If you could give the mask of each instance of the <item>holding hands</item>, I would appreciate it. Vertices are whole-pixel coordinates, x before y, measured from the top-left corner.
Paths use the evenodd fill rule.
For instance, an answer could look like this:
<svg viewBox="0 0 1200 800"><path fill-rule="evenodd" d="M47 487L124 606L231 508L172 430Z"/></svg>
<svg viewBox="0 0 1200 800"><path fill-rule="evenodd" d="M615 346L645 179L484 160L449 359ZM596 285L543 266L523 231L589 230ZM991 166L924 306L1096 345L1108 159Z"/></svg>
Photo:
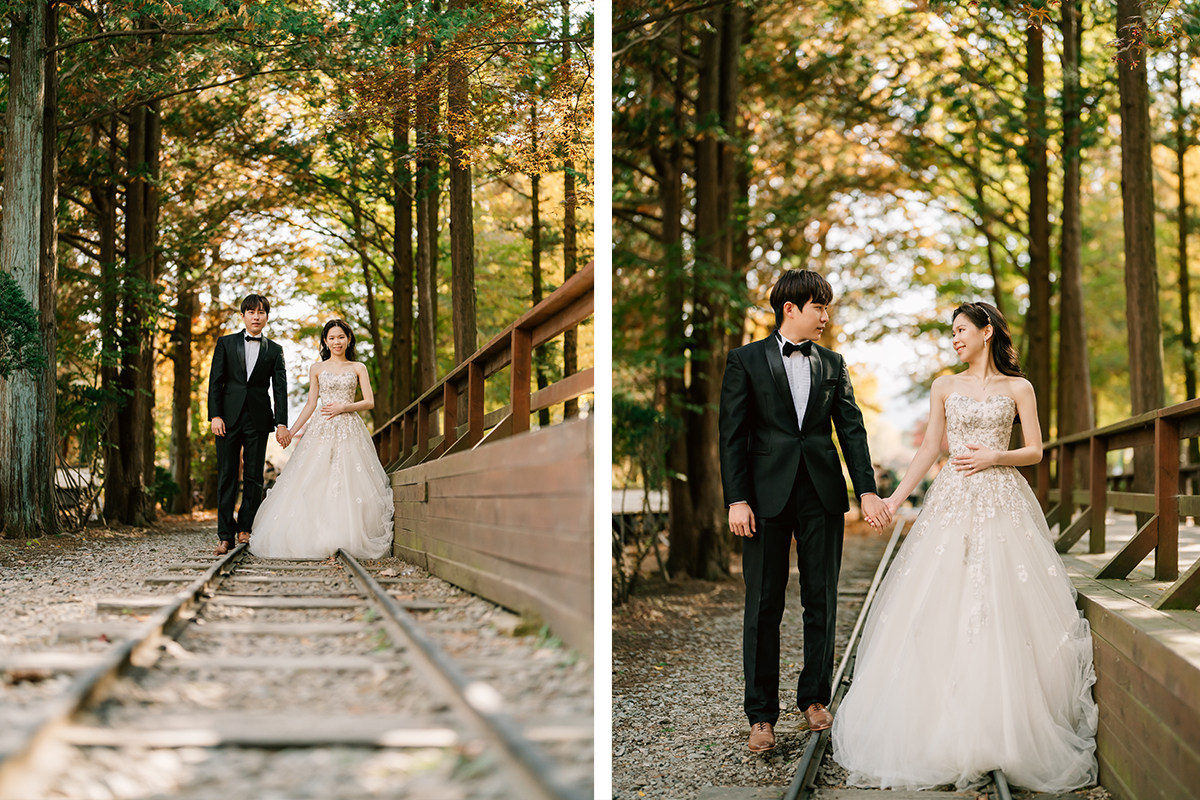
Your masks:
<svg viewBox="0 0 1200 800"><path fill-rule="evenodd" d="M863 515L872 527L880 531L891 521L894 511L890 504L885 502L876 494L863 494L860 499L860 504Z"/></svg>
<svg viewBox="0 0 1200 800"><path fill-rule="evenodd" d="M276 430L276 440L282 447L286 448L289 446L293 436L289 429L285 426L279 425Z"/></svg>
<svg viewBox="0 0 1200 800"><path fill-rule="evenodd" d="M999 463L999 452L976 444L967 444L966 446L971 452L967 454L962 454L951 457L950 462L958 472L965 472L968 476L993 466Z"/></svg>

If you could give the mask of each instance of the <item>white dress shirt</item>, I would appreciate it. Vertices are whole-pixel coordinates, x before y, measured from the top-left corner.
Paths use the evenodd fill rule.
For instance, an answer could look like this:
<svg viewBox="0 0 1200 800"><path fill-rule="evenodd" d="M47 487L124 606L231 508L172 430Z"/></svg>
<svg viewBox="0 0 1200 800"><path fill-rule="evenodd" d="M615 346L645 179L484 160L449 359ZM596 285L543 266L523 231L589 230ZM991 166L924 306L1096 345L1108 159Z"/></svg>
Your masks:
<svg viewBox="0 0 1200 800"><path fill-rule="evenodd" d="M811 386L811 364L808 356L803 355L800 351L793 351L789 356L783 356L783 362L788 379L796 412L798 427L802 428ZM777 344L782 355L785 342L791 342L778 332ZM799 345L800 341L791 344Z"/></svg>
<svg viewBox="0 0 1200 800"><path fill-rule="evenodd" d="M248 380L255 366L260 351L261 341L246 341L244 337L249 336L248 332L243 330L243 340L245 349L246 375L247 380Z"/></svg>

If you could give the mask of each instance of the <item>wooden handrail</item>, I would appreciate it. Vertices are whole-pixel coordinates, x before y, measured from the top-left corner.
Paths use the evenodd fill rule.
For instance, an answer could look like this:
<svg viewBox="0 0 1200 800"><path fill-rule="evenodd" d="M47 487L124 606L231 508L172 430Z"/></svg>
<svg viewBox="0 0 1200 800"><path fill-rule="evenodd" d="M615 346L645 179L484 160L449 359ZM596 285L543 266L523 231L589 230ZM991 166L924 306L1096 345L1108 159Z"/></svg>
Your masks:
<svg viewBox="0 0 1200 800"><path fill-rule="evenodd" d="M1067 552L1085 533L1089 533L1089 553L1105 553L1105 513L1107 509L1153 514L1129 541L1094 576L1103 579L1125 579L1151 551L1155 551L1155 579L1174 582L1153 604L1156 609L1195 609L1200 603L1200 559L1180 576L1178 558L1179 518L1200 515L1200 497L1183 493L1180 484L1181 441L1200 436L1200 399L1193 399L1180 404L1147 412L1114 424L1064 436L1043 445L1043 460L1033 468L1036 493L1051 526L1059 524L1060 533L1054 545L1061 554ZM1154 450L1154 492L1109 492L1106 455L1110 450L1152 446ZM1088 481L1082 492L1076 489L1076 451L1086 448L1088 455ZM1051 488L1051 462L1056 464L1056 486ZM1087 503L1075 517L1076 503Z"/></svg>
<svg viewBox="0 0 1200 800"><path fill-rule="evenodd" d="M389 472L412 466L530 429L529 413L582 396L594 390L594 371L589 369L575 373L537 392L531 391L532 353L537 347L580 324L594 313L594 261L590 263L432 386L406 408L381 425L371 434L378 454ZM485 381L510 365L510 404L489 414L484 412ZM436 429L434 413L441 409L440 433Z"/></svg>

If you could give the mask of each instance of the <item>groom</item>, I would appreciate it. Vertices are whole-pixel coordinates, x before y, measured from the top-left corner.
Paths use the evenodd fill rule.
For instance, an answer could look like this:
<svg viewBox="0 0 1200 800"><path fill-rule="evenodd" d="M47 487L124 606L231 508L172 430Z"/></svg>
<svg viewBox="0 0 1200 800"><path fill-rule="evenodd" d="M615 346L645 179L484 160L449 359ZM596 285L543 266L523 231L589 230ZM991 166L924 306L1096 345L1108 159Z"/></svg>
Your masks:
<svg viewBox="0 0 1200 800"><path fill-rule="evenodd" d="M268 436L273 429L278 443L286 448L292 439L287 427L288 415L284 357L281 345L261 335L269 315L269 301L261 295L251 294L244 299L240 308L245 330L218 339L210 371L208 407L212 430L215 435L218 471L218 535L221 541L213 554L226 555L238 543L248 543L256 512L262 499L264 462ZM242 502L236 519L234 513L240 460L243 474Z"/></svg>
<svg viewBox="0 0 1200 800"><path fill-rule="evenodd" d="M803 611L804 664L797 684L797 702L813 732L831 727L833 717L826 707L831 700L838 575L848 498L841 464L831 436L834 425L863 514L876 526L886 525L891 515L876 490L862 415L856 403L843 357L812 342L823 333L833 295L831 285L817 272L791 269L782 275L769 296L778 327L769 337L730 351L723 379L719 415L721 472L731 531L742 538L743 571L746 588L743 645L745 680L745 711L751 724L749 750L760 753L775 748L774 726L779 716L779 674L780 628L788 579L790 543L795 537Z"/></svg>

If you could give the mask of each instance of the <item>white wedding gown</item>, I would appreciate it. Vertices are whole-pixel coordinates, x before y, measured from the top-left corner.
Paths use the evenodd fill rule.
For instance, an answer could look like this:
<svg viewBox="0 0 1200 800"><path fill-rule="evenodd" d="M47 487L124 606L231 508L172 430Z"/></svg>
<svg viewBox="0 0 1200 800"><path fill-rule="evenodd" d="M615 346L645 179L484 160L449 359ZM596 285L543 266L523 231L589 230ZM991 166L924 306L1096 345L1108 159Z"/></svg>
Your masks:
<svg viewBox="0 0 1200 800"><path fill-rule="evenodd" d="M250 553L263 558L325 558L342 548L357 558L376 559L389 553L392 545L394 501L390 482L379 460L367 428L357 413L345 413L326 419L317 409L310 419L296 449L257 512L251 536ZM317 377L321 404L332 402L353 403L359 379L353 371L337 375L326 372Z"/></svg>
<svg viewBox="0 0 1200 800"><path fill-rule="evenodd" d="M999 465L968 476L949 466L941 470L926 496L924 507L885 577L864 626L851 686L836 715L832 732L835 759L850 772L849 785L915 790L953 783L959 790L980 784L991 770L1001 768L1010 784L1045 792L1058 792L1096 783L1095 737L1098 713L1090 691L1095 681L1090 628L1075 606L1075 593L1031 489L1016 468ZM1007 450L1015 412L1011 397L993 396L982 402L954 393L944 402L951 455L967 452L966 443Z"/></svg>

